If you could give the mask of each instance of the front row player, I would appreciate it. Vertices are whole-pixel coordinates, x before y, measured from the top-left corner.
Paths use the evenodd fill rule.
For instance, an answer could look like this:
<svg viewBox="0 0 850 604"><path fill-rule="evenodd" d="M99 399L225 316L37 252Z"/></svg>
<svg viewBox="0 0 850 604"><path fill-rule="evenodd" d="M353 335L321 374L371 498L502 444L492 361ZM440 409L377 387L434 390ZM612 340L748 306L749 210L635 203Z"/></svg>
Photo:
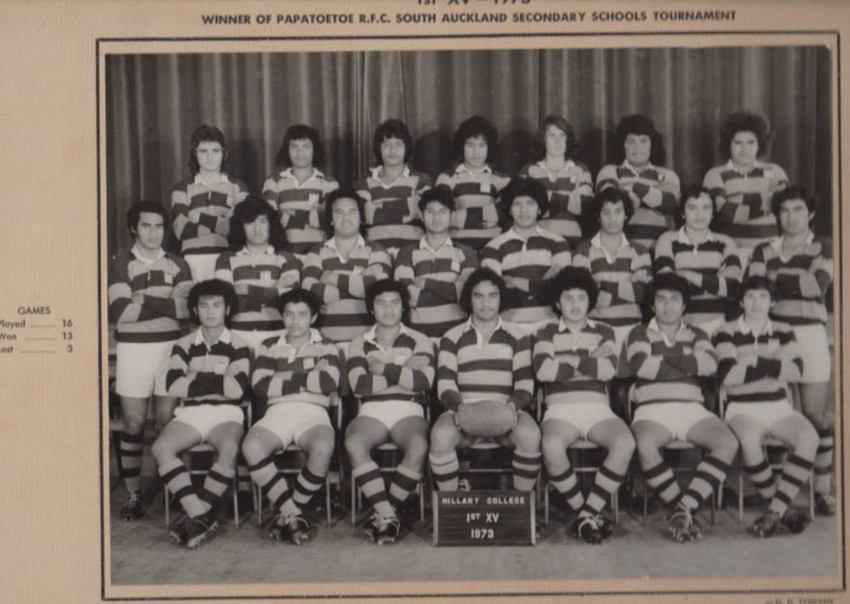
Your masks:
<svg viewBox="0 0 850 604"><path fill-rule="evenodd" d="M320 303L310 291L297 289L282 295L279 303L284 325L283 333L264 340L258 351L252 380L255 396L266 398L268 406L264 417L251 428L242 445L242 451L253 479L266 493L273 508L277 514L270 527L269 536L276 541L288 540L297 545L309 538L310 525L301 513L303 508L324 483L335 447L334 430L329 420L328 410L332 394L337 392L340 378L340 361L336 346L326 341L318 330L312 328L318 317ZM274 462L275 455L296 444L306 455L306 461L291 489Z"/></svg>
<svg viewBox="0 0 850 604"><path fill-rule="evenodd" d="M383 280L372 283L366 290L366 306L376 323L372 328L352 341L348 351L348 379L352 391L361 401L359 413L350 423L345 433L345 446L352 468L352 478L375 512L367 527L367 532L378 544L391 543L399 536L401 526L397 511L420 482L428 445L428 426L424 412L427 391L432 387L435 372L433 345L428 337L403 325L402 318L410 311L406 286L392 280ZM381 471L371 456L373 449L390 441L399 448L403 456L386 490Z"/></svg>
<svg viewBox="0 0 850 604"><path fill-rule="evenodd" d="M250 359L250 346L227 328L237 303L236 294L231 285L221 281L211 280L196 284L189 293L188 305L191 317L200 324L200 328L179 340L173 348L166 377L168 395L183 399L181 407L175 410L174 419L165 426L151 449L163 482L179 501L186 514L175 521L170 528L171 534L177 542L191 548L197 547L216 526L217 507L234 476L244 420L240 402L249 391ZM190 474L180 458L181 453L205 441L215 448L217 456L200 492L194 488Z"/></svg>
<svg viewBox="0 0 850 604"><path fill-rule="evenodd" d="M458 490L459 463L456 448L473 446L482 437L490 437L497 443L512 450L513 488L522 491L533 491L541 464L540 430L536 422L525 410L531 403L533 388L530 339L521 328L502 320L499 315L505 290L503 279L490 269L482 268L472 273L464 285L461 295L461 306L471 315L467 321L449 330L440 342L437 390L440 403L446 410L431 429L430 467L438 489L445 492Z"/></svg>
<svg viewBox="0 0 850 604"><path fill-rule="evenodd" d="M599 543L611 534L611 526L601 513L605 505L621 484L635 449L635 440L627 425L611 411L605 384L614 377L617 360L617 346L614 330L606 324L587 319L588 312L594 308L599 291L590 272L584 268L567 267L554 278L550 293L553 307L561 320L544 327L537 333L533 351L533 366L539 382L544 385L546 411L542 423L542 452L550 482L578 515L568 530L572 535L587 543ZM567 456L567 448L579 439L584 439L606 448L608 452L605 460L596 474L594 485L586 500Z"/></svg>
<svg viewBox="0 0 850 604"><path fill-rule="evenodd" d="M810 519L793 508L792 503L800 488L811 475L819 438L816 430L802 414L794 411L788 399L788 383L800 381L803 363L793 330L789 325L771 320L769 316L775 296L772 284L764 277L750 277L743 284L740 297L743 316L720 327L714 338L719 358L718 375L726 389L728 404L725 415L726 421L740 441L745 470L764 499L769 502L768 511L753 524L751 530L760 537L769 537L782 525L793 533L800 533L809 525ZM772 469L765 457L761 442L768 434L789 444L794 449L784 464L778 486L774 480Z"/></svg>
<svg viewBox="0 0 850 604"><path fill-rule="evenodd" d="M632 422L640 463L648 484L672 508L668 518L670 532L676 541L689 541L702 535L694 516L700 505L709 500L723 481L737 452L738 443L733 433L718 417L705 408L699 378L713 375L717 369L716 353L704 331L684 323L682 317L688 302L689 284L679 275L664 273L656 276L653 287L653 317L648 324L634 328L627 339L628 361L637 378L633 404L635 408ZM686 492L682 494L672 470L663 459L662 447L675 439L683 440L709 451L709 455L699 464Z"/></svg>

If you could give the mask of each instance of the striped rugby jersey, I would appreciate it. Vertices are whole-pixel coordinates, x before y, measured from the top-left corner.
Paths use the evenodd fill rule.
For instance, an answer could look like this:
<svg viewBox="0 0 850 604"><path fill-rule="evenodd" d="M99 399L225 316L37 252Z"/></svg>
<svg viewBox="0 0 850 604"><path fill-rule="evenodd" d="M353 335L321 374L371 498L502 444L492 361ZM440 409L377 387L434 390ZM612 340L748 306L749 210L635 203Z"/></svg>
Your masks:
<svg viewBox="0 0 850 604"><path fill-rule="evenodd" d="M713 337L718 356L718 376L725 387L729 403L738 402L772 402L789 401L786 384L799 381L803 370L803 363L793 330L788 324L768 321L761 333L756 333L741 316L738 320L728 322L718 328ZM758 358L755 365L751 365L746 361L752 357Z"/></svg>
<svg viewBox="0 0 850 604"><path fill-rule="evenodd" d="M551 323L540 329L535 336L532 359L535 376L544 385L546 405L573 403L596 403L610 405L605 384L615 376L617 348L613 329L606 324L588 319L582 330L574 331L561 319L558 323ZM608 353L597 358L591 354L607 345ZM574 364L563 358L565 354L578 356L578 362Z"/></svg>
<svg viewBox="0 0 850 604"><path fill-rule="evenodd" d="M450 237L436 250L431 249L424 236L418 243L409 245L401 249L395 260L394 279L408 288L411 303L410 322L412 327L430 337L440 337L450 328L462 322L467 316L465 312L459 305L460 293L467 278L479 265L477 253L472 248L453 242ZM414 283L416 278L422 278L424 282L421 288Z"/></svg>
<svg viewBox="0 0 850 604"><path fill-rule="evenodd" d="M386 184L379 178L381 166L370 169L370 175L355 183L355 189L366 201L365 207L366 223L369 227L367 237L371 241L375 241L387 248L400 248L419 240L424 233L418 206L420 195L432 186L432 180L429 175L411 171L406 165L402 174L390 184Z"/></svg>
<svg viewBox="0 0 850 604"><path fill-rule="evenodd" d="M156 260L149 260L141 256L136 245L130 251L116 258L111 262L108 289L109 319L117 324L115 339L119 342L164 342L179 339L181 332L178 320L188 318L187 298L192 285L190 269L184 260L178 256L161 250Z"/></svg>
<svg viewBox="0 0 850 604"><path fill-rule="evenodd" d="M790 257L785 257L782 248L784 236L775 238L769 242L757 246L748 267L748 276L767 276L776 286L775 304L771 313L773 319L795 325L813 324L817 323L826 324L827 318L827 310L825 304L825 295L833 277L832 249L810 231L803 247L793 252Z"/></svg>
<svg viewBox="0 0 850 604"><path fill-rule="evenodd" d="M173 189L171 201L173 230L176 237L181 243L181 255L196 254L217 254L228 250L229 219L235 206L246 198L248 194L247 186L241 181L229 178L227 174L222 173L219 181L210 186L203 181L199 173L176 184Z"/></svg>
<svg viewBox="0 0 850 604"><path fill-rule="evenodd" d="M341 366L339 352L336 346L325 339L317 329L311 329L309 339L297 349L286 341L286 330L263 341L258 351L252 378L253 390L256 395L267 398L269 405L293 402L312 403L326 408L330 407L330 395L337 391L341 376ZM323 367L318 366L320 361L325 361L327 365Z"/></svg>
<svg viewBox="0 0 850 604"><path fill-rule="evenodd" d="M546 189L550 206L545 216L540 222L541 226L565 238L572 248L582 240L581 217L593 199L594 193L592 177L587 167L583 164L568 160L560 170L554 173L549 170L544 159L538 162L525 165L517 176L530 178L539 182Z"/></svg>
<svg viewBox="0 0 850 604"><path fill-rule="evenodd" d="M437 376L437 386L439 401L447 410L456 410L460 404L482 400L494 400L514 403L518 411L531 403L534 384L534 377L531 362L531 346L529 336L524 334L515 326L499 318L497 326L487 343L470 318L464 323L449 330L441 340L439 348Z"/></svg>
<svg viewBox="0 0 850 604"><path fill-rule="evenodd" d="M182 404L186 406L206 404L226 404L239 405L241 401L250 391L250 360L251 350L249 345L225 327L216 342L210 345L205 341L201 328L179 339L173 347L166 376L166 385L169 396L183 399Z"/></svg>
<svg viewBox="0 0 850 604"><path fill-rule="evenodd" d="M302 288L311 291L324 304L321 316L321 332L324 337L335 342L352 340L367 330L374 322L367 310L365 302L365 291L368 285L375 281L388 278L391 273L391 261L388 253L380 244L365 241L359 234L357 242L347 259L343 258L337 250L335 237L314 246L303 260Z"/></svg>
<svg viewBox="0 0 850 604"><path fill-rule="evenodd" d="M280 172L269 176L263 186L263 196L280 215L280 222L285 231L287 243L287 251L301 255L306 254L312 246L326 240L324 205L324 198L331 192L339 188L337 181L314 168L311 176L299 184L290 167Z"/></svg>
<svg viewBox="0 0 850 604"><path fill-rule="evenodd" d="M693 271L702 275L702 285L698 287L689 283L690 297L684 316L686 322L698 325L725 316L727 300L736 300L741 280L741 265L734 241L728 236L709 231L706 239L700 244L693 243L682 226L678 231L668 231L660 237L655 249L655 263L656 273L687 271Z"/></svg>
<svg viewBox="0 0 850 604"><path fill-rule="evenodd" d="M487 242L501 233L499 212L497 205L497 199L510 180L508 176L491 168L488 164L479 172L471 172L464 163L460 163L455 169L442 172L436 180L436 186L446 187L452 191L457 206L451 217L450 234L453 240L480 251Z"/></svg>
<svg viewBox="0 0 850 604"><path fill-rule="evenodd" d="M727 163L710 169L704 177L703 186L708 189L716 200L718 211L715 221L718 231L732 237L738 246L752 248L778 235L776 221L771 208L771 197L775 192L785 188L788 184L788 178L784 170L776 164L756 162L752 169L745 172L736 167L730 159Z"/></svg>
<svg viewBox="0 0 850 604"><path fill-rule="evenodd" d="M294 255L287 252L276 252L273 246L267 246L263 253L257 255L251 254L246 247L237 252L228 252L219 256L216 263L215 278L232 284L236 287L247 286L247 292L238 294L239 306L231 321L231 328L241 331L267 331L283 329L282 317L278 308L279 295L298 288L300 282L301 264Z"/></svg>
<svg viewBox="0 0 850 604"><path fill-rule="evenodd" d="M643 169L639 171L632 167L627 160L620 165L606 165L600 171L597 177L597 191L601 192L610 187L617 187L637 197L639 201L635 202L635 212L626 226L625 233L630 240L652 250L658 237L673 226L675 213L677 212L680 195L680 182L678 176L671 170L649 164Z"/></svg>
<svg viewBox="0 0 850 604"><path fill-rule="evenodd" d="M347 360L348 381L353 393L361 398L362 402L382 402L415 399L425 405L425 392L430 390L435 376L435 362L434 345L428 337L402 324L398 333L390 348L384 348L376 339L377 325L354 339L348 347ZM369 355L373 355L386 364L383 375L372 374L369 370ZM422 368L408 366L409 361L415 356L423 360L428 364Z"/></svg>
<svg viewBox="0 0 850 604"><path fill-rule="evenodd" d="M667 402L704 402L699 377L713 375L717 369L716 353L704 331L697 327L681 322L674 341L670 342L658 326L655 317L646 325L637 325L630 333L627 340L627 354L629 365L637 377L634 405Z"/></svg>
<svg viewBox="0 0 850 604"><path fill-rule="evenodd" d="M584 268L590 271L599 288L600 296L588 316L614 326L623 326L636 324L642 321L641 305L652 280L652 269L650 256L646 248L631 242L623 234L620 246L613 258L602 245L601 236L598 232L592 239L581 242L573 253L573 266Z"/></svg>
<svg viewBox="0 0 850 604"><path fill-rule="evenodd" d="M524 239L512 228L493 239L481 250L480 259L482 268L488 268L504 278L515 278L523 280L519 287L515 284L507 284L505 299L501 301L505 320L524 323L535 322L556 318L546 298L549 280L543 280L544 274L554 265L565 267L571 264L570 246L562 237L544 229L538 225L534 234Z"/></svg>

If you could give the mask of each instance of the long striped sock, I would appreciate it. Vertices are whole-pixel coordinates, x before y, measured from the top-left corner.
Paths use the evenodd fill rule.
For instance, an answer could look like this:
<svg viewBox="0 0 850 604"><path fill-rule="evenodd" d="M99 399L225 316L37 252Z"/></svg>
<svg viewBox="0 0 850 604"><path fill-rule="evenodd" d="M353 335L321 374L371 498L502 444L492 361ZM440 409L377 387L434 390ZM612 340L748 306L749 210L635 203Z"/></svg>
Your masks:
<svg viewBox="0 0 850 604"><path fill-rule="evenodd" d="M783 472L774 498L770 502L769 508L783 516L793 501L800 489L812 472L813 464L812 460L807 460L794 454L790 456L783 468Z"/></svg>
<svg viewBox="0 0 850 604"><path fill-rule="evenodd" d="M200 496L207 511L215 507L228 487L232 484L235 473L235 468L216 462L209 471L204 481L203 489Z"/></svg>
<svg viewBox="0 0 850 604"><path fill-rule="evenodd" d="M122 477L128 492L133 493L141 489L141 474L144 434L135 435L122 432L120 439L119 451L121 459L122 471Z"/></svg>
<svg viewBox="0 0 850 604"><path fill-rule="evenodd" d="M311 500L315 493L321 489L324 484L325 479L325 475L319 475L315 474L305 465L299 473L294 485L294 492L292 498L295 504L302 508Z"/></svg>
<svg viewBox="0 0 850 604"><path fill-rule="evenodd" d="M190 474L181 460L177 459L173 463L161 465L158 470L162 480L166 486L177 498L189 517L197 517L205 512L204 504L199 497L192 483Z"/></svg>
<svg viewBox="0 0 850 604"><path fill-rule="evenodd" d="M394 509L388 500L383 478L378 465L371 461L352 469L352 476L357 486L368 502L380 516L387 517L396 517Z"/></svg>
<svg viewBox="0 0 850 604"><path fill-rule="evenodd" d="M651 468L644 470L644 476L647 483L664 502L671 505L677 502L681 496L681 491L672 470L667 463L662 460L659 464Z"/></svg>
<svg viewBox="0 0 850 604"><path fill-rule="evenodd" d="M549 475L549 481L564 498L572 510L577 511L583 506L585 501L575 473L572 467L568 466L562 473L553 475L551 467L547 467L547 472Z"/></svg>
<svg viewBox="0 0 850 604"><path fill-rule="evenodd" d="M595 515L601 513L605 506L617 490L624 479L624 475L616 473L603 464L596 473L595 482L579 515Z"/></svg>
<svg viewBox="0 0 850 604"><path fill-rule="evenodd" d="M417 486L422 478L422 474L403 465L399 465L390 483L388 497L390 504L397 509L404 503Z"/></svg>
<svg viewBox="0 0 850 604"><path fill-rule="evenodd" d="M729 470L729 465L715 457L709 456L698 465L695 474L682 498L682 503L692 511L695 511L718 490L720 483L724 481Z"/></svg>
<svg viewBox="0 0 850 604"><path fill-rule="evenodd" d="M444 492L458 491L458 482L459 462L456 452L453 451L441 457L437 457L432 454L429 455L429 461L432 473L438 490Z"/></svg>
<svg viewBox="0 0 850 604"><path fill-rule="evenodd" d="M514 489L516 490L529 492L533 490L542 464L542 456L540 453L528 455L514 451L512 455L513 485Z"/></svg>
<svg viewBox="0 0 850 604"><path fill-rule="evenodd" d="M819 438L819 442L816 456L814 460L814 467L815 479L814 490L817 492L831 492L831 483L834 452L834 440L833 427L818 430Z"/></svg>
<svg viewBox="0 0 850 604"><path fill-rule="evenodd" d="M299 511L297 507L291 500L292 493L283 474L278 469L274 462L274 453L248 467L251 477L258 486L265 491L271 504L273 510L279 510L285 518Z"/></svg>
<svg viewBox="0 0 850 604"><path fill-rule="evenodd" d="M774 479L772 468L766 458L762 458L760 463L750 466L744 466L744 469L753 484L761 496L766 501L770 501L776 493L776 483Z"/></svg>

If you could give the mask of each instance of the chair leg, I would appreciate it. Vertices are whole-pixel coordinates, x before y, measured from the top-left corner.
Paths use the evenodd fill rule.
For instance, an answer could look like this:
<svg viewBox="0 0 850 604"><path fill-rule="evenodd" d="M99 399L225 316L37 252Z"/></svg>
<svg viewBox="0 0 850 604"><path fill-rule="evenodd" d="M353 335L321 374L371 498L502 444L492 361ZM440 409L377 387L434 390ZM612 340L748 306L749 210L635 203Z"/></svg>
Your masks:
<svg viewBox="0 0 850 604"><path fill-rule="evenodd" d="M255 484L256 494L256 508L258 512L258 525L262 527L263 521L263 511L264 505L263 490L261 486Z"/></svg>
<svg viewBox="0 0 850 604"><path fill-rule="evenodd" d="M163 485L164 514L165 518L165 523L167 529L170 525L170 507L169 492L167 486Z"/></svg>
<svg viewBox="0 0 850 604"><path fill-rule="evenodd" d="M325 491L326 522L326 527L330 529L332 521L331 510L331 490L330 481L328 476L326 476L324 485Z"/></svg>
<svg viewBox="0 0 850 604"><path fill-rule="evenodd" d="M544 525L548 525L549 521L549 515L550 509L549 511L550 500L549 491L549 487L548 482L544 487L543 491L544 507Z"/></svg>
<svg viewBox="0 0 850 604"><path fill-rule="evenodd" d="M612 505L615 525L619 523L619 495L617 490L612 493Z"/></svg>
<svg viewBox="0 0 850 604"><path fill-rule="evenodd" d="M234 476L233 489L233 505L234 521L235 527L238 531L240 524L240 519L238 503L238 486L239 488L238 474Z"/></svg>
<svg viewBox="0 0 850 604"><path fill-rule="evenodd" d="M813 475L810 475L809 480L809 510L810 518L814 518L815 516L814 486Z"/></svg>
<svg viewBox="0 0 850 604"><path fill-rule="evenodd" d="M356 526L357 512L357 499L356 484L352 477L351 484L351 488L350 492L351 498L351 520L352 526Z"/></svg>
<svg viewBox="0 0 850 604"><path fill-rule="evenodd" d="M648 490L646 482L644 482L643 491L643 511L642 516L641 523L645 525L646 523L648 508Z"/></svg>
<svg viewBox="0 0 850 604"><path fill-rule="evenodd" d="M420 520L423 527L425 524L425 482L421 479L418 486L419 494Z"/></svg>
<svg viewBox="0 0 850 604"><path fill-rule="evenodd" d="M739 472L738 479L738 517L739 523L743 522L744 505L743 484L743 477Z"/></svg>

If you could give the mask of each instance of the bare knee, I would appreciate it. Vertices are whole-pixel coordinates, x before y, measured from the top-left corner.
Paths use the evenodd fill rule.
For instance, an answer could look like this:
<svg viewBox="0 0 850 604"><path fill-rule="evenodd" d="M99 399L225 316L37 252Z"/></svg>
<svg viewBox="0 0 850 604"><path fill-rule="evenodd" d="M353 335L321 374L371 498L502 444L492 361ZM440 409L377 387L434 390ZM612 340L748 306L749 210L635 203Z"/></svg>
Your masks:
<svg viewBox="0 0 850 604"><path fill-rule="evenodd" d="M563 460L566 456L566 445L560 437L549 434L543 434L541 441L542 454L547 461L552 460Z"/></svg>
<svg viewBox="0 0 850 604"><path fill-rule="evenodd" d="M617 438L613 442L608 452L609 457L615 460L619 460L626 464L631 460L636 448L636 443L633 435L629 432L624 432Z"/></svg>
<svg viewBox="0 0 850 604"><path fill-rule="evenodd" d="M151 452L158 466L162 465L177 458L178 453L174 446L161 438L159 438L153 443Z"/></svg>
<svg viewBox="0 0 850 604"><path fill-rule="evenodd" d="M307 448L308 457L314 464L328 466L335 449L334 437L325 435L312 439Z"/></svg>
<svg viewBox="0 0 850 604"><path fill-rule="evenodd" d="M431 429L430 440L430 447L432 454L437 456L444 455L455 450L458 440L458 431L454 424L441 420Z"/></svg>
<svg viewBox="0 0 850 604"><path fill-rule="evenodd" d="M531 420L526 422L520 422L514 430L511 436L511 441L515 444L515 448L520 451L538 453L541 449L541 433L538 425Z"/></svg>
<svg viewBox="0 0 850 604"><path fill-rule="evenodd" d="M344 443L347 454L353 465L361 465L368 462L371 458L369 449L367 450L366 445L363 439L359 434L349 431L346 435Z"/></svg>
<svg viewBox="0 0 850 604"><path fill-rule="evenodd" d="M738 440L732 432L728 429L719 433L711 449L711 455L728 463L731 463L737 453L739 446Z"/></svg>
<svg viewBox="0 0 850 604"><path fill-rule="evenodd" d="M423 435L416 435L411 437L404 447L404 455L405 465L414 466L421 466L428 455L428 441Z"/></svg>
<svg viewBox="0 0 850 604"><path fill-rule="evenodd" d="M253 433L249 433L247 437L243 441L241 447L242 453L246 461L250 465L254 465L265 457L269 452L266 447L261 438L257 436Z"/></svg>
<svg viewBox="0 0 850 604"><path fill-rule="evenodd" d="M238 440L232 439L219 444L217 448L218 454L217 459L218 463L225 464L230 467L235 467L240 447Z"/></svg>

